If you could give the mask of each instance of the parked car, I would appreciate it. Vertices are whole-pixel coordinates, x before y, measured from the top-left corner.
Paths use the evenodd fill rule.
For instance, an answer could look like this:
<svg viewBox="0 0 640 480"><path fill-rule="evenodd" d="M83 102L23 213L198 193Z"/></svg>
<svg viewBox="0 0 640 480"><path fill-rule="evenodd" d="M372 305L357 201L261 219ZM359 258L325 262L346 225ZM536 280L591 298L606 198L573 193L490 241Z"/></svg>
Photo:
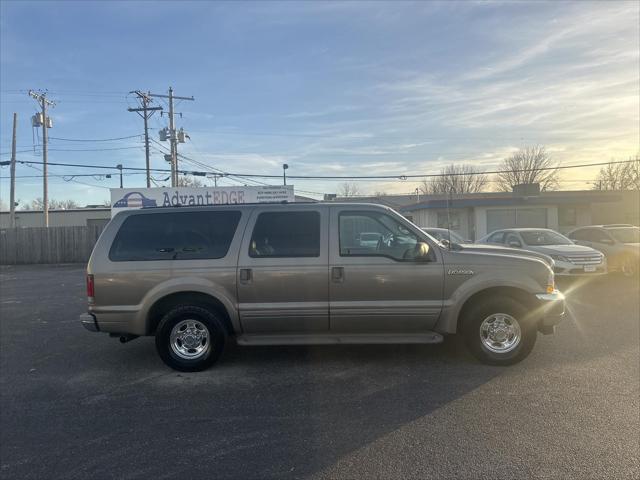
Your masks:
<svg viewBox="0 0 640 480"><path fill-rule="evenodd" d="M523 255L501 255L446 248L396 212L380 205L332 203L264 204L130 210L119 213L108 224L96 244L87 267L88 312L79 318L83 326L93 332L106 332L126 342L142 335L153 335L159 355L168 366L185 371L203 370L215 362L230 339L243 345L440 343L445 335L460 333L473 354L483 362L501 365L514 364L529 355L538 333L551 334L564 315L564 296L555 289L553 270L543 261ZM375 245L362 245L359 239L363 232L384 231L383 239Z"/></svg>
<svg viewBox="0 0 640 480"><path fill-rule="evenodd" d="M574 244L570 239L561 234L550 229L530 228L515 228L495 231L479 240L480 243L503 245L513 248L535 251L550 256L554 261L554 271L556 275L570 275L603 274L607 272L606 258L600 252L589 247Z"/></svg>
<svg viewBox="0 0 640 480"><path fill-rule="evenodd" d="M610 271L618 271L629 277L637 275L639 271L640 253L640 228L627 224L611 224L607 225L586 226L575 229L569 233L568 237L578 244L591 247L603 253L607 259Z"/></svg>
<svg viewBox="0 0 640 480"><path fill-rule="evenodd" d="M467 244L474 243L470 240L465 239L457 233L444 228L426 227L421 229L436 239L442 241L451 242L455 244Z"/></svg>

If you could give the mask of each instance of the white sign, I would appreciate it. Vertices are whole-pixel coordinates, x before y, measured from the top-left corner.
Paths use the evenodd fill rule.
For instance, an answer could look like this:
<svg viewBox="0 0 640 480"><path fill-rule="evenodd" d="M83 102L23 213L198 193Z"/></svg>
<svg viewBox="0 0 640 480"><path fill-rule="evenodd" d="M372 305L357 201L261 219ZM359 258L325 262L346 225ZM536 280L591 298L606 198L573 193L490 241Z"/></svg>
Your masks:
<svg viewBox="0 0 640 480"><path fill-rule="evenodd" d="M291 202L295 201L293 186L241 186L237 187L213 187L141 188L111 189L111 210L112 216L123 210L156 207L189 206L198 206L228 204Z"/></svg>

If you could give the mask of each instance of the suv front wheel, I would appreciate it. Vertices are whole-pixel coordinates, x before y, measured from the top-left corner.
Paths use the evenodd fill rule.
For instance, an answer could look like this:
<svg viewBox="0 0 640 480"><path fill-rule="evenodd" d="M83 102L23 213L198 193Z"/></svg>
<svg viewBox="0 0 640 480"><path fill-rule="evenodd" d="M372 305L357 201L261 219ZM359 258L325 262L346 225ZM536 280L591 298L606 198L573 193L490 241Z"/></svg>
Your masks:
<svg viewBox="0 0 640 480"><path fill-rule="evenodd" d="M463 320L463 334L468 348L475 357L484 363L495 365L511 365L517 363L527 357L533 348L537 337L537 330L535 324L527 315L528 310L522 303L510 298L481 300L466 311Z"/></svg>
<svg viewBox="0 0 640 480"><path fill-rule="evenodd" d="M155 341L158 353L162 360L171 368L181 371L199 371L207 369L220 357L226 340L226 332L221 321L216 314L203 307L191 305L180 305L174 307L166 313L160 322L156 332Z"/></svg>

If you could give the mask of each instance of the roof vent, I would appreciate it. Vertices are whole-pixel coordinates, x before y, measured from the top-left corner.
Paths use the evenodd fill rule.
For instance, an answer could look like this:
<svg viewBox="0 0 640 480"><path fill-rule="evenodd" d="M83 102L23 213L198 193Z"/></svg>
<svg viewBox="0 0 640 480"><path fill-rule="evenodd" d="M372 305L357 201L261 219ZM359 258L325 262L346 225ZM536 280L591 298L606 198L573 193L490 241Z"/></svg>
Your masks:
<svg viewBox="0 0 640 480"><path fill-rule="evenodd" d="M513 186L513 194L519 196L536 196L540 195L540 183L529 183L527 184L519 184Z"/></svg>

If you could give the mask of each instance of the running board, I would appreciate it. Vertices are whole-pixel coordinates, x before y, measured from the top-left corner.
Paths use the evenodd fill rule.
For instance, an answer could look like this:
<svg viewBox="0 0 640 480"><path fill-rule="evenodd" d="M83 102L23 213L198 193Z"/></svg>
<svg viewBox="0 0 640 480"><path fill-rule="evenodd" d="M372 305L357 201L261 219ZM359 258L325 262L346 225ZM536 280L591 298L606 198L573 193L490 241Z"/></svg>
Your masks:
<svg viewBox="0 0 640 480"><path fill-rule="evenodd" d="M443 340L443 335L435 332L425 332L412 334L309 334L305 335L297 334L263 335L247 334L238 336L236 340L239 345L248 346L273 345L319 345L342 344L428 344L441 343Z"/></svg>

